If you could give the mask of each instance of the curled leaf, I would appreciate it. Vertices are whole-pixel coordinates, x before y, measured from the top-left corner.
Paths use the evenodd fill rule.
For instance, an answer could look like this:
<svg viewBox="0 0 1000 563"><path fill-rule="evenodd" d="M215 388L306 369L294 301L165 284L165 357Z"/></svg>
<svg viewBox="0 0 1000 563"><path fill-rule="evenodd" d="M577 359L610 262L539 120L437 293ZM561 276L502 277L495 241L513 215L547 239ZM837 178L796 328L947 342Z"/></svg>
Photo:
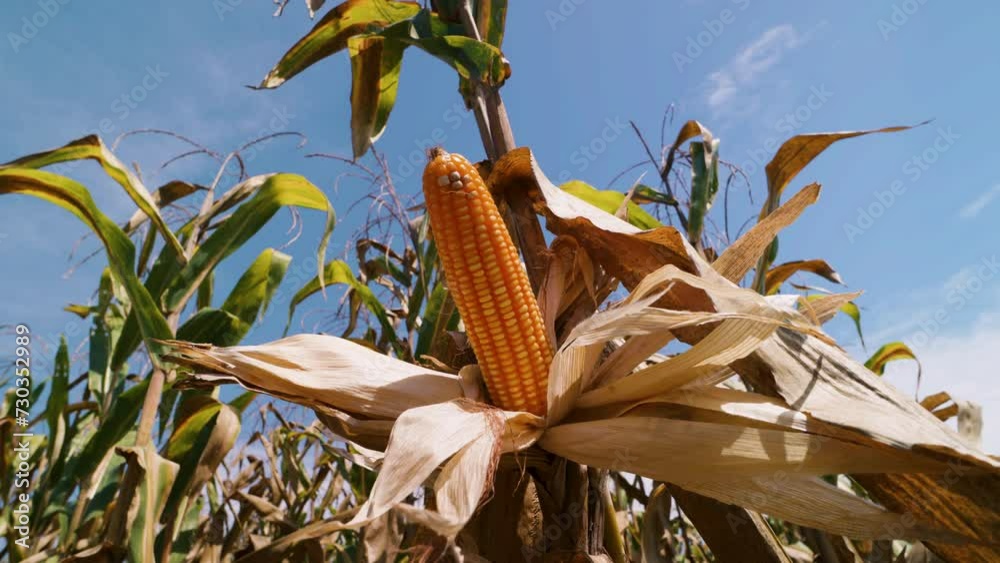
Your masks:
<svg viewBox="0 0 1000 563"><path fill-rule="evenodd" d="M809 272L822 277L835 283L842 284L844 283L840 276L826 261L819 259L802 260L787 262L774 267L767 272L766 279L766 294L771 295L777 293L783 283L793 275L799 272Z"/></svg>
<svg viewBox="0 0 1000 563"><path fill-rule="evenodd" d="M406 45L400 42L377 36L361 36L349 38L348 44L352 69L352 82L351 99L352 115L351 119L352 141L354 158L360 158L384 131L396 98L403 52Z"/></svg>
<svg viewBox="0 0 1000 563"><path fill-rule="evenodd" d="M383 0L347 0L326 14L315 26L288 51L262 81L260 88L275 88L315 63L346 48L351 37L383 28L394 23L413 17L421 10L417 2L407 2Z"/></svg>

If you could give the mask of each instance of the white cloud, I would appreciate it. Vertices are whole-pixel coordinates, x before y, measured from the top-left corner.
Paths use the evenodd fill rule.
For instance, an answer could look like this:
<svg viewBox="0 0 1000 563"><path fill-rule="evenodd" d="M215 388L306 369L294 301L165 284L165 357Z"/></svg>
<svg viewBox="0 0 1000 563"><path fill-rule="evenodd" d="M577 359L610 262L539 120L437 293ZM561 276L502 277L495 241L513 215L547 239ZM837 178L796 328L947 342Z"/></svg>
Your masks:
<svg viewBox="0 0 1000 563"><path fill-rule="evenodd" d="M789 23L770 28L754 41L742 48L740 52L721 68L708 75L708 84L707 103L712 110L719 112L728 104L737 103L751 106L747 111L752 111L759 102L759 94L753 94L760 76L778 64L786 53L805 42L806 36L801 34ZM750 92L745 98L737 100L741 94Z"/></svg>
<svg viewBox="0 0 1000 563"><path fill-rule="evenodd" d="M963 207L959 212L960 217L964 219L971 219L977 216L980 212L997 198L1000 194L1000 184L997 184L977 198Z"/></svg>

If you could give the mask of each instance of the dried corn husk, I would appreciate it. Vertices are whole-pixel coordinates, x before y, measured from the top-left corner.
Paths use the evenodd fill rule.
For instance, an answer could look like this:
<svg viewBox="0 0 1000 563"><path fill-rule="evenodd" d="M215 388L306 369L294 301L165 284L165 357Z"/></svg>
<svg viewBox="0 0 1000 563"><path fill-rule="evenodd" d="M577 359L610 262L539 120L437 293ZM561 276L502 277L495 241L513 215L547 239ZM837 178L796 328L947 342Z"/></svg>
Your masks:
<svg viewBox="0 0 1000 563"><path fill-rule="evenodd" d="M528 151L521 148L498 162L489 181L494 189L515 189L504 177L531 178L538 204L556 233L573 238L587 255L632 291L624 301L581 322L562 339L550 371L547 417L502 411L469 400L459 377L395 361L349 341L332 337L302 336L253 347L211 348L173 342L175 360L198 370L194 380L209 383L235 381L249 388L311 406L342 429L377 442L378 429L357 430L375 420L392 426L378 480L369 500L349 526L362 526L393 509L454 539L488 491L498 455L535 446L587 465L660 479L705 496L853 538L894 537L948 542L989 541L988 532L888 510L817 478L831 473L941 475L957 462L976 475L1000 476L1000 464L940 422L934 415L847 356L819 327L838 307L857 294L824 297L799 310L779 299L769 299L737 285L777 234L818 197L819 185L809 185L729 248L713 265L705 261L680 234L667 227L645 232L562 191L547 181ZM436 512L408 505L404 499L435 474ZM693 345L673 357L644 366L653 352L679 335ZM735 370L771 396L715 387ZM605 344L624 337L627 343L602 361ZM552 295L545 307L550 321L559 305ZM999 519L985 500L980 508ZM552 280L554 293L566 286Z"/></svg>

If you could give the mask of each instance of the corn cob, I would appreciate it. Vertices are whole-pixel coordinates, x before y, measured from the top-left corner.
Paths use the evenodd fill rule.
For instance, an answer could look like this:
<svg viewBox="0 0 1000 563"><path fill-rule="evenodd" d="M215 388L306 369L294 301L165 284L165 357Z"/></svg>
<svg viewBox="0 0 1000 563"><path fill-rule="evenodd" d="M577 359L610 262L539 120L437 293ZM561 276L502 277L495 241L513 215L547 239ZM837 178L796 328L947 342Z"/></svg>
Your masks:
<svg viewBox="0 0 1000 563"><path fill-rule="evenodd" d="M503 409L525 411L540 415L545 414L548 373L553 354L535 297L515 246L488 189L473 164L462 156L435 149L424 172L423 187L429 219L448 284L479 362L487 388L494 403Z"/></svg>

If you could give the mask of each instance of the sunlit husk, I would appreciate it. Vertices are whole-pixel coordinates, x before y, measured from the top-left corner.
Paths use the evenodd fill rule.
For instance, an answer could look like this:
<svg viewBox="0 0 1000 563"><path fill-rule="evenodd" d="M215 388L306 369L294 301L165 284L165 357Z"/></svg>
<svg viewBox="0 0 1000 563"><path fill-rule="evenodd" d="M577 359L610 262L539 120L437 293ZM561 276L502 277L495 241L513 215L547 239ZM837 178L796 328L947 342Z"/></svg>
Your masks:
<svg viewBox="0 0 1000 563"><path fill-rule="evenodd" d="M709 265L683 238L667 228L646 233L555 188L541 174L528 151L516 151L496 165L500 173L533 174L543 209L561 235L573 234L595 261L615 271L632 291L626 300L578 324L563 340L550 370L547 418L503 411L474 402L475 386L459 377L391 360L361 346L333 337L299 336L262 346L217 349L178 344L179 361L208 373L195 377L207 383L224 376L254 389L312 406L349 438L359 434L375 444L385 427L361 429L372 417L392 426L379 476L370 497L349 526L365 525L393 509L453 539L476 510L489 488L498 456L537 445L555 454L588 465L655 478L722 501L854 538L892 537L963 541L970 535L891 512L817 478L829 474L918 473L941 474L958 461L979 474L998 475L998 463L964 441L925 409L848 357L819 327L849 296L831 296L804 308L782 298L769 299L733 283L744 277L781 228L792 222L818 196L819 186L805 187ZM662 361L646 363L650 353L691 327L703 334L690 348ZM751 382L773 390L776 397L716 387L735 368ZM404 503L414 490L427 483L435 473L436 513ZM605 358L605 343L629 337L624 346ZM550 321L561 304L549 294L544 305ZM490 177L494 189L504 186Z"/></svg>
<svg viewBox="0 0 1000 563"><path fill-rule="evenodd" d="M961 534L936 528L920 521L911 514L900 514L889 512L870 502L814 477L791 476L778 472L770 476L748 479L722 480L681 485L688 490L803 525L820 529L855 539L884 539L888 538L933 540L958 543L970 540Z"/></svg>
<svg viewBox="0 0 1000 563"><path fill-rule="evenodd" d="M247 387L309 406L321 405L349 413L381 418L395 418L411 408L449 401L463 396L459 378L454 375L425 368L394 359L348 340L326 335L301 334L258 346L240 346L225 348L208 348L175 342L174 356L179 363L211 371L214 376L222 375L232 377Z"/></svg>

